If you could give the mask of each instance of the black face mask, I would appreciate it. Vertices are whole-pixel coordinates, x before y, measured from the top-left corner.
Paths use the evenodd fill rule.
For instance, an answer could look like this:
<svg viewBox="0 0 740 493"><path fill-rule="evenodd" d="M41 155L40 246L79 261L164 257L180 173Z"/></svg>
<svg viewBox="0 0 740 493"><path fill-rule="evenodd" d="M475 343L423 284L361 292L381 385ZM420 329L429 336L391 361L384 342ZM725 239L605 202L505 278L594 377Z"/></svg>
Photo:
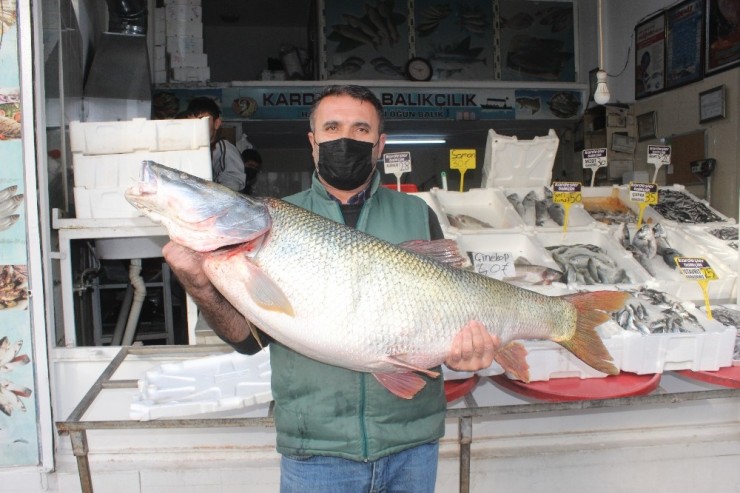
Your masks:
<svg viewBox="0 0 740 493"><path fill-rule="evenodd" d="M257 169L253 168L245 168L246 180L248 182L254 181L257 177L259 171Z"/></svg>
<svg viewBox="0 0 740 493"><path fill-rule="evenodd" d="M318 164L318 173L329 185L340 190L353 190L362 185L369 177L374 170L375 166L373 155L374 144L347 138L342 138L318 144L319 149Z"/></svg>

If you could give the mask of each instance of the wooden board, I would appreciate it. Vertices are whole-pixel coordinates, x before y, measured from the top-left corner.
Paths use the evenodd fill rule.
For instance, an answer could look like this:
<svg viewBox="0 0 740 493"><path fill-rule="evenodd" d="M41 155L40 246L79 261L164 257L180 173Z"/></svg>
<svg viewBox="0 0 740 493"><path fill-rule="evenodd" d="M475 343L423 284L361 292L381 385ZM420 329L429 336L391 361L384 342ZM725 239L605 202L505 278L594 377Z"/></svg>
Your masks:
<svg viewBox="0 0 740 493"><path fill-rule="evenodd" d="M675 184L690 185L702 184L701 179L691 172L691 162L706 158L705 130L699 130L685 134L671 136L671 163L673 167L673 174L666 174L666 184L671 185Z"/></svg>

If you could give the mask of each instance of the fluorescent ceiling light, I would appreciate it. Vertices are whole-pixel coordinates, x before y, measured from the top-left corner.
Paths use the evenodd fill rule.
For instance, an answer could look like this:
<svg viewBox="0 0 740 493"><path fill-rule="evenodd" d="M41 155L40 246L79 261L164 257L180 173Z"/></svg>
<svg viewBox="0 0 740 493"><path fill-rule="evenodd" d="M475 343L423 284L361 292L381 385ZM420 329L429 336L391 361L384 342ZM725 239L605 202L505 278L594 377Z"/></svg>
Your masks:
<svg viewBox="0 0 740 493"><path fill-rule="evenodd" d="M389 136L386 140L385 144L388 145L398 144L401 145L413 145L436 144L446 144L446 139L439 137L391 137Z"/></svg>

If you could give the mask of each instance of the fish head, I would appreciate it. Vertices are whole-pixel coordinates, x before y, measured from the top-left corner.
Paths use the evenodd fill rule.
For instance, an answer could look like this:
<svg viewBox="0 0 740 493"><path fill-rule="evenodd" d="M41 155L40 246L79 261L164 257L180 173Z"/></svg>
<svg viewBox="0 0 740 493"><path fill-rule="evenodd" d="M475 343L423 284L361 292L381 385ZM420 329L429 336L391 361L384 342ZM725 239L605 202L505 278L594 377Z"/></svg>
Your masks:
<svg viewBox="0 0 740 493"><path fill-rule="evenodd" d="M164 225L173 241L194 250L203 252L215 250L221 247L249 242L266 234L270 230L271 220L267 207L262 201L233 191L221 185L151 161L143 161L138 183L125 192L126 200L151 219Z"/></svg>

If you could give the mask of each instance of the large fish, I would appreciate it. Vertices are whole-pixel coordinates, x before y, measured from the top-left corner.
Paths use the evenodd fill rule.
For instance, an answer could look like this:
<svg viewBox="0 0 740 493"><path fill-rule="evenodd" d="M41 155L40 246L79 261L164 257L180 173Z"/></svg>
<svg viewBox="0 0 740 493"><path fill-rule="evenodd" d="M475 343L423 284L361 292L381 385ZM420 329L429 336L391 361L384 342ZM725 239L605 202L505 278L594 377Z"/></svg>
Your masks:
<svg viewBox="0 0 740 493"><path fill-rule="evenodd" d="M410 400L426 383L415 371L436 377L439 373L427 370L443 362L457 332L470 320L479 320L502 342L495 358L503 367L522 380L528 380L526 352L517 339L549 339L561 344L595 369L612 375L619 372L594 328L610 318L606 311L619 310L628 294L614 291L582 293L561 297L549 297L461 269L454 268L363 233L274 198L257 199L235 193L219 185L146 160L142 167L140 183L126 191L127 200L152 218L165 224L172 240L197 251L211 251L203 266L212 283L247 319L275 339L310 358L358 371L370 372L392 393Z"/></svg>

